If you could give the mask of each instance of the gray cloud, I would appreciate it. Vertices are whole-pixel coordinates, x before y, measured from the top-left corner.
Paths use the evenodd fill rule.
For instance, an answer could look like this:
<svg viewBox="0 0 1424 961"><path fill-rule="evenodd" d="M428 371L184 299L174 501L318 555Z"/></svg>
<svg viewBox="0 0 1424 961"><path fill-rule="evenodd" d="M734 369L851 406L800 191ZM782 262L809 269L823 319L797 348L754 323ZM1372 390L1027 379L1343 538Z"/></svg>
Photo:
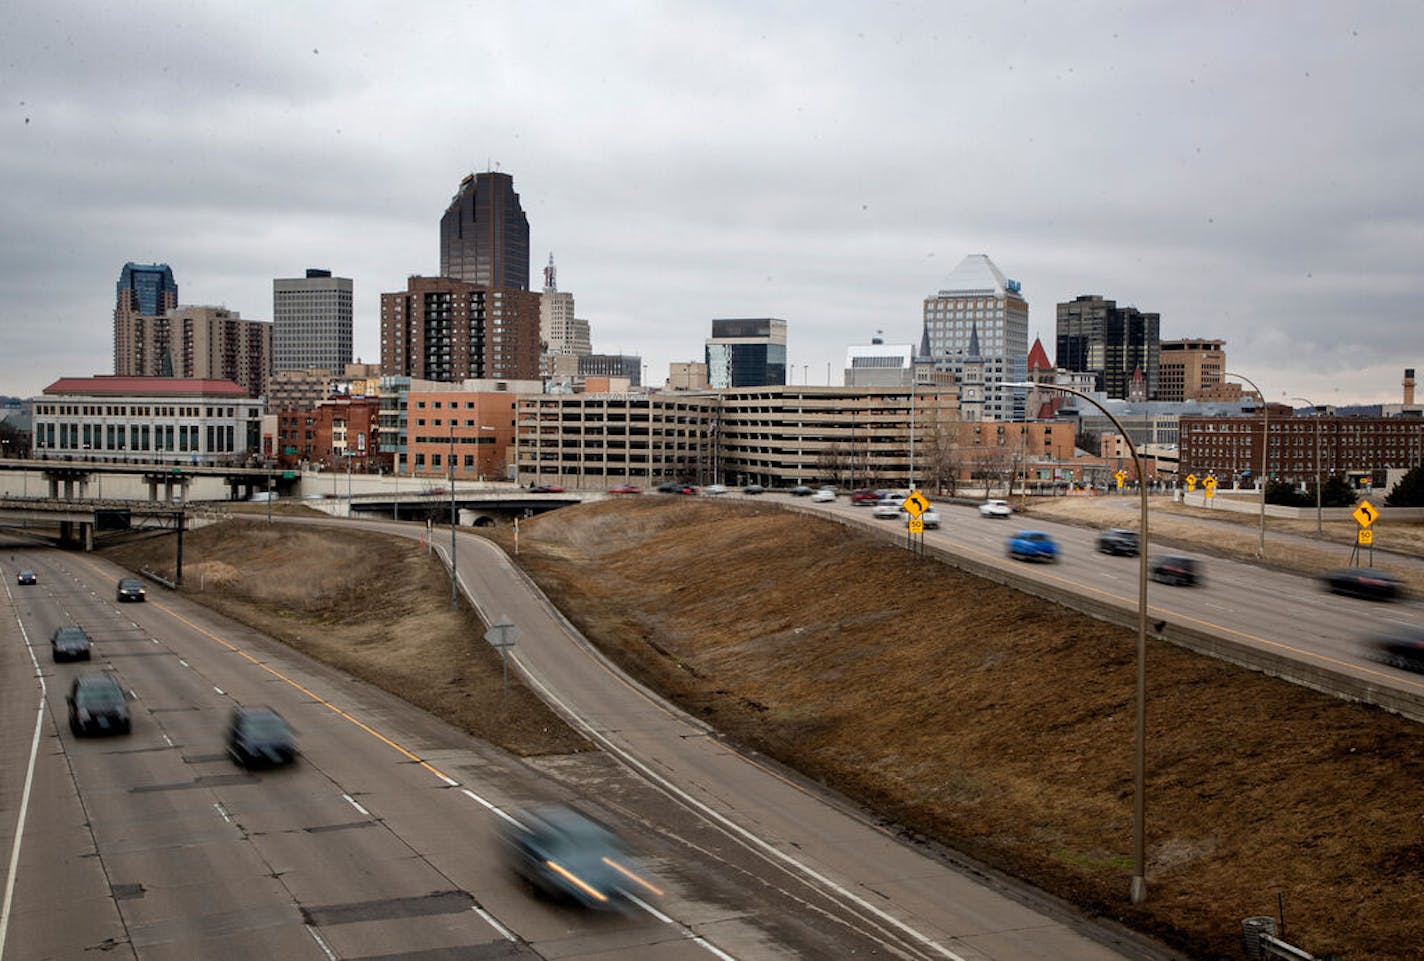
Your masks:
<svg viewBox="0 0 1424 961"><path fill-rule="evenodd" d="M1052 348L1055 301L1092 291L1162 313L1164 335L1226 338L1231 362L1271 392L1364 401L1397 398L1400 368L1424 365L1424 335L1412 315L1424 292L1417 264L1424 228L1417 178L1424 119L1415 109L1424 71L1411 46L1424 17L1413 5L1137 6L1032 3L943 10L944 4L518 4L495 9L462 4L140 5L70 11L23 0L0 40L0 177L0 331L0 392L34 394L57 376L110 371L113 285L125 260L172 263L184 303L224 303L250 317L270 317L271 278L323 265L356 280L356 352L376 360L378 294L438 268L437 221L463 173L497 163L513 174L531 222L535 272L551 249L599 349L641 353L657 378L671 361L699 358L712 316L771 315L788 318L795 379L837 377L846 346L883 330L888 340L917 341L921 303L967 253L988 253L1029 295L1032 329Z"/></svg>

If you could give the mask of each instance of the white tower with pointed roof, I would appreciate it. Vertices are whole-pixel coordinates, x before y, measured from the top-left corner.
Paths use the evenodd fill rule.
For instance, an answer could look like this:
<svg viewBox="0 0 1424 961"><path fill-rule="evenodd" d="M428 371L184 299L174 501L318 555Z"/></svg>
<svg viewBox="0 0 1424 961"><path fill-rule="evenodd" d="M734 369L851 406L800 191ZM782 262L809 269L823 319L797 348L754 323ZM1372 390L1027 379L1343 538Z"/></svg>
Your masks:
<svg viewBox="0 0 1424 961"><path fill-rule="evenodd" d="M936 368L949 371L962 381L973 338L982 359L983 420L1014 420L1023 418L1024 391L995 386L1002 381L1022 381L1027 377L1028 331L1028 306L1017 281L1007 278L985 254L968 255L951 273L940 291L924 299L922 349L927 346Z"/></svg>

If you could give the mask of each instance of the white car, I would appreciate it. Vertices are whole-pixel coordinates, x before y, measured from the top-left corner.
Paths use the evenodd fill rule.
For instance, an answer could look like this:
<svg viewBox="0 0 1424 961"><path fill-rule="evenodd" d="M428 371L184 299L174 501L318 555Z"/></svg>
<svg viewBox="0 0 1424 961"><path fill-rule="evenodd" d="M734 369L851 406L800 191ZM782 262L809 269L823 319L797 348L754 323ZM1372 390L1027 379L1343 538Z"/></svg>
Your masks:
<svg viewBox="0 0 1424 961"><path fill-rule="evenodd" d="M979 506L979 511L981 516L990 517L997 517L1008 518L1012 513L1012 507L1007 501L992 499L985 502Z"/></svg>
<svg viewBox="0 0 1424 961"><path fill-rule="evenodd" d="M836 494L834 490L830 488L822 488L812 492L811 499L814 502L834 502L836 498Z"/></svg>
<svg viewBox="0 0 1424 961"><path fill-rule="evenodd" d="M721 495L727 493L727 489L724 485L716 484L712 484L702 488L701 492L705 495Z"/></svg>
<svg viewBox="0 0 1424 961"><path fill-rule="evenodd" d="M920 519L923 523L925 529L939 529L941 523L939 514L935 509L929 508L920 514Z"/></svg>
<svg viewBox="0 0 1424 961"><path fill-rule="evenodd" d="M892 498L885 498L875 503L872 508L872 516L879 519L895 519L901 516L903 511L899 500Z"/></svg>

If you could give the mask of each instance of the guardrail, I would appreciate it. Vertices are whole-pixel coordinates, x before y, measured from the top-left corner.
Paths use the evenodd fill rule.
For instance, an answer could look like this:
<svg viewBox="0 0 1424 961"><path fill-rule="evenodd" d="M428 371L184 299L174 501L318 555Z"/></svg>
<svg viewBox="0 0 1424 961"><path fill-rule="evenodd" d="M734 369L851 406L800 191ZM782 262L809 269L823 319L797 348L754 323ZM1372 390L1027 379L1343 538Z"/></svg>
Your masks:
<svg viewBox="0 0 1424 961"><path fill-rule="evenodd" d="M175 582L164 577L146 568L141 568L139 572L146 577L172 590L176 590L177 586Z"/></svg>

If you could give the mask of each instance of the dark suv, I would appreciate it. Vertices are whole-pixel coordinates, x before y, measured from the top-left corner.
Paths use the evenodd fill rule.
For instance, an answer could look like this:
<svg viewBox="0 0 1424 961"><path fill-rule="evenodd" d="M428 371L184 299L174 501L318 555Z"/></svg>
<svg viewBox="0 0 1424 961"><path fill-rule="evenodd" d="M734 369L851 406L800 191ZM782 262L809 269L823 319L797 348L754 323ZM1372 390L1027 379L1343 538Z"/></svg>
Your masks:
<svg viewBox="0 0 1424 961"><path fill-rule="evenodd" d="M227 752L234 762L246 768L261 766L278 766L293 762L297 755L294 738L284 719L274 710L268 707L237 707L232 713L227 732Z"/></svg>
<svg viewBox="0 0 1424 961"><path fill-rule="evenodd" d="M51 636L52 657L55 662L67 660L91 660L91 639L82 628L75 626L58 627Z"/></svg>
<svg viewBox="0 0 1424 961"><path fill-rule="evenodd" d="M123 689L115 678L108 674L85 674L74 678L67 699L70 729L77 736L88 734L129 734L131 729L130 715Z"/></svg>
<svg viewBox="0 0 1424 961"><path fill-rule="evenodd" d="M129 601L142 602L146 601L146 592L142 582L136 578L123 578L118 582L116 598L117 602L125 602Z"/></svg>
<svg viewBox="0 0 1424 961"><path fill-rule="evenodd" d="M1116 555L1136 556L1139 552L1139 538L1136 531L1121 529L1111 529L1100 532L1097 541L1097 550L1105 554Z"/></svg>

